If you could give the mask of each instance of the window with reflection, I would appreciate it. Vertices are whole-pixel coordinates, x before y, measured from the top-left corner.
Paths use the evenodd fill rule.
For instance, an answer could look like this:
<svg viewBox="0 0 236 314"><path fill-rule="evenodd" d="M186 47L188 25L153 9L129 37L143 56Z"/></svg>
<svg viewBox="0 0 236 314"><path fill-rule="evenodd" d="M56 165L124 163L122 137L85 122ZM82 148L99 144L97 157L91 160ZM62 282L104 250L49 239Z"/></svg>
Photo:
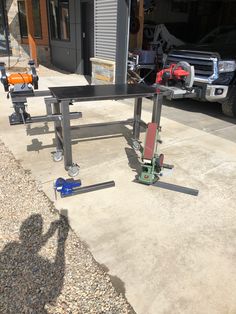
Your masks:
<svg viewBox="0 0 236 314"><path fill-rule="evenodd" d="M32 9L34 28L34 38L38 38L41 39L42 37L41 17L40 8L40 0L32 0ZM21 37L26 38L28 37L27 21L26 17L26 13L25 0L18 0L18 13L20 28Z"/></svg>
<svg viewBox="0 0 236 314"><path fill-rule="evenodd" d="M25 1L18 1L18 13L20 29L20 33L23 38L28 36L27 24L26 15Z"/></svg>
<svg viewBox="0 0 236 314"><path fill-rule="evenodd" d="M40 0L32 0L33 17L34 21L34 37L37 38L42 38L41 18L40 9Z"/></svg>
<svg viewBox="0 0 236 314"><path fill-rule="evenodd" d="M49 8L50 14L50 23L51 35L52 39L69 41L70 39L70 35L69 14L69 0L50 0L50 4Z"/></svg>

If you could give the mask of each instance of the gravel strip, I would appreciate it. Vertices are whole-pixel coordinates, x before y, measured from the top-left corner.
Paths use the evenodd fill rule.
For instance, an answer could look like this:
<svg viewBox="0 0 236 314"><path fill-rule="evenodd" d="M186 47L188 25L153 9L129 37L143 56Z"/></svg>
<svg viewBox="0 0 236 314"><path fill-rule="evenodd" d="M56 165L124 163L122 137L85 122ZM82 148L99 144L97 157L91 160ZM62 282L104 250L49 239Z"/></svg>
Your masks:
<svg viewBox="0 0 236 314"><path fill-rule="evenodd" d="M0 310L0 314L43 313L64 313L68 314L75 313L89 313L100 314L109 313L114 314L135 313L122 295L117 293L110 280L109 276L94 259L86 247L69 227L66 217L59 214L47 197L39 189L29 173L23 169L6 147L0 141Z"/></svg>

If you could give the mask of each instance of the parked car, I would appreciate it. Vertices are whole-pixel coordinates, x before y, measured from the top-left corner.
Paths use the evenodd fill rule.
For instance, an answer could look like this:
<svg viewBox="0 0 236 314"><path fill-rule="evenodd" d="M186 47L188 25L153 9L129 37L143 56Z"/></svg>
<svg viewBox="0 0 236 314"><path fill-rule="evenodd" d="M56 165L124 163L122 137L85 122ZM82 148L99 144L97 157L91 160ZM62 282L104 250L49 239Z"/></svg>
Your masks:
<svg viewBox="0 0 236 314"><path fill-rule="evenodd" d="M198 91L197 96L198 100L203 101L218 102L222 104L222 110L225 115L230 116L236 116L236 25L228 25L216 28L196 44L190 44L176 48L168 54L165 63L165 67L168 67L172 64L181 61L185 61L194 66L195 70L194 88Z"/></svg>

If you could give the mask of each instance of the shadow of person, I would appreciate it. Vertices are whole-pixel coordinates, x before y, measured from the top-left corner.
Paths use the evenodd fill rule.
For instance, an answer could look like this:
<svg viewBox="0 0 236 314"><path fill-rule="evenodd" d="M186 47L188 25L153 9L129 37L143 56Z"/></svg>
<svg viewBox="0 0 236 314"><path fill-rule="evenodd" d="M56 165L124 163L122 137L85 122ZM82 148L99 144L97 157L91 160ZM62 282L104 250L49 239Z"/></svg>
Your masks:
<svg viewBox="0 0 236 314"><path fill-rule="evenodd" d="M52 222L47 232L43 235L43 217L39 214L34 214L25 220L20 227L20 242L11 242L6 245L0 254L0 313L15 314L25 313L36 314L47 313L45 305L55 302L57 298L60 294L63 286L65 267L65 242L67 238L69 229L67 218L61 215L60 219ZM50 261L44 257L39 255L40 250L54 234L57 230L58 234L57 247L54 262Z"/></svg>

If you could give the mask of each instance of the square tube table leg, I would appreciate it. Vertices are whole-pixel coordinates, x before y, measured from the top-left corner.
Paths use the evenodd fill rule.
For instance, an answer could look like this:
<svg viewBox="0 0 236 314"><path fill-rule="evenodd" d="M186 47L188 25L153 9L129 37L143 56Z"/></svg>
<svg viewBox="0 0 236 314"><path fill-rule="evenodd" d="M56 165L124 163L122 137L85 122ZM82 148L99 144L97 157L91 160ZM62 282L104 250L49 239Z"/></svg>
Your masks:
<svg viewBox="0 0 236 314"><path fill-rule="evenodd" d="M69 106L70 102L68 101L61 101L60 103L60 107L62 115L62 123L61 121L62 129L63 144L64 156L64 165L66 170L68 170L73 166L72 155L71 135L70 120L70 115Z"/></svg>
<svg viewBox="0 0 236 314"><path fill-rule="evenodd" d="M46 113L47 115L51 115L52 113L52 104L58 101L52 101L52 99L50 98L44 98L44 100L46 107Z"/></svg>
<svg viewBox="0 0 236 314"><path fill-rule="evenodd" d="M63 152L62 132L61 120L60 122L59 120L54 122L55 135L56 147L56 151L59 152ZM60 106L59 103L53 103L53 114L61 114L60 110Z"/></svg>
<svg viewBox="0 0 236 314"><path fill-rule="evenodd" d="M154 95L153 100L153 106L152 117L152 121L153 123L157 123L158 127L160 127L160 123L161 115L163 100L163 96L158 94L156 95Z"/></svg>
<svg viewBox="0 0 236 314"><path fill-rule="evenodd" d="M135 98L134 113L133 131L133 136L134 140L139 140L140 134L140 124L141 120L142 104L142 98Z"/></svg>

